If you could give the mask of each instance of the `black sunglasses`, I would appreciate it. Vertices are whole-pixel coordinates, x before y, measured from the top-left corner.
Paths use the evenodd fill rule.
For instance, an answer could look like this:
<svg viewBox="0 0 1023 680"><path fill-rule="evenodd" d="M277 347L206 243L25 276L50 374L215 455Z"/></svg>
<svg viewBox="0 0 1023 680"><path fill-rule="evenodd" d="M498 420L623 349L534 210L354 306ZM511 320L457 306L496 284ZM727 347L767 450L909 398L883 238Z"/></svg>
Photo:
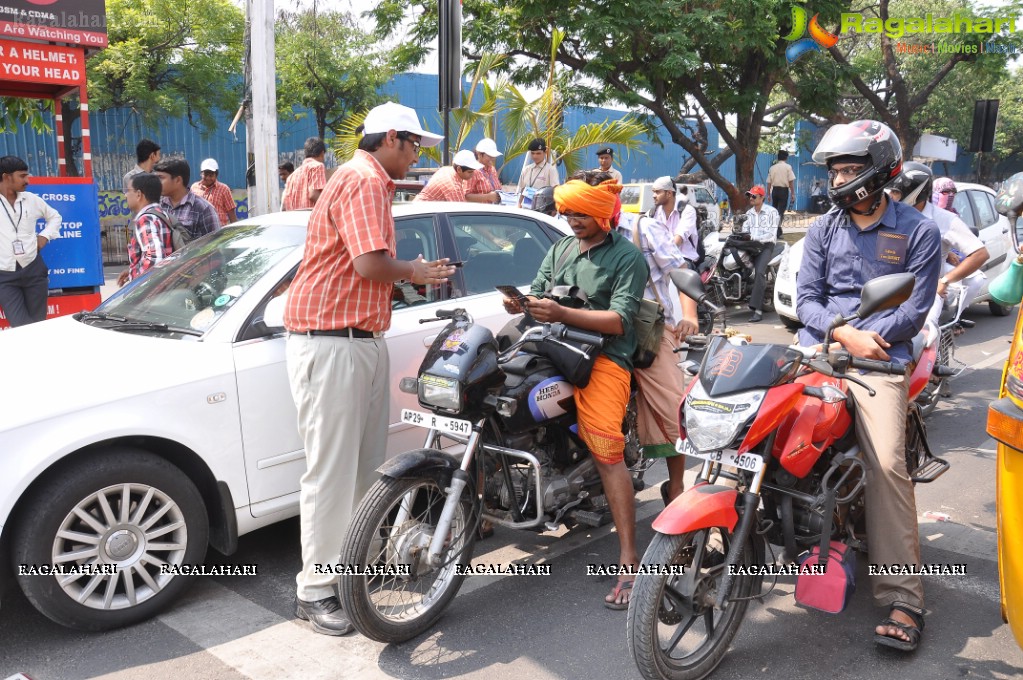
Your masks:
<svg viewBox="0 0 1023 680"><path fill-rule="evenodd" d="M396 134L397 138L403 141L406 141L412 144L417 154L420 153L421 147L421 142L414 139L412 139L412 133L402 131Z"/></svg>

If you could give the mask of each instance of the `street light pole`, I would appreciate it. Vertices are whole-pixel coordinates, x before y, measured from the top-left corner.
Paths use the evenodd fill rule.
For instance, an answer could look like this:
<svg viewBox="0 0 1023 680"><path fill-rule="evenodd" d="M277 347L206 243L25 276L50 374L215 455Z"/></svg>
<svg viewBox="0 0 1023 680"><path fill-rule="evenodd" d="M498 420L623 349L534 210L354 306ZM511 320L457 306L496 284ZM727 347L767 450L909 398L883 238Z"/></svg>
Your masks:
<svg viewBox="0 0 1023 680"><path fill-rule="evenodd" d="M249 214L255 216L277 211L280 204L280 197L278 173L278 148L276 103L274 25L274 0L247 0L247 41L245 47L245 80L247 97L246 116L246 128L247 166L254 163L255 185L249 187Z"/></svg>

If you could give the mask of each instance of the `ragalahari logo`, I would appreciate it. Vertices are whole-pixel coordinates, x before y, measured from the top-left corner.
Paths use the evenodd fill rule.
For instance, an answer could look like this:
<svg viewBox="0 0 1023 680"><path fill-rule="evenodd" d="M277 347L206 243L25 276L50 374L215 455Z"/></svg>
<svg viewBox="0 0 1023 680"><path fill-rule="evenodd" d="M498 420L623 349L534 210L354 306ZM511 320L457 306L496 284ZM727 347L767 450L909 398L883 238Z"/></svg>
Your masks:
<svg viewBox="0 0 1023 680"><path fill-rule="evenodd" d="M793 63L804 54L810 51L820 51L828 49L836 45L840 37L823 29L818 22L818 14L814 15L811 20L807 23L807 13L803 7L793 6L792 11L792 31L784 39L793 43L786 50L786 57L789 64ZM808 31L810 37L802 37Z"/></svg>

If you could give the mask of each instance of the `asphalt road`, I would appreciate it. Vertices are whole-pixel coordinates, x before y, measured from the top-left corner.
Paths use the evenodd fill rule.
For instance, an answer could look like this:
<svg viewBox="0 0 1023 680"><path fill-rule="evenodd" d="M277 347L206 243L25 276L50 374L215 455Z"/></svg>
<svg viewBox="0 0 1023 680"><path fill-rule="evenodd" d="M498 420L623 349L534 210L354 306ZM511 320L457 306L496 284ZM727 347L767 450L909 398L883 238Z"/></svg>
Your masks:
<svg viewBox="0 0 1023 680"><path fill-rule="evenodd" d="M477 545L475 563L505 563L531 556L551 564L551 576L514 577L472 576L433 631L402 645L381 645L356 635L336 639L316 634L292 617L294 575L299 565L298 520L291 520L242 537L239 552L228 559L211 552L206 563L256 564L258 576L197 578L193 588L171 610L144 624L99 635L67 630L40 616L17 591L0 607L0 678L21 671L35 680L67 678L159 679L406 678L554 679L559 678L639 678L625 642L625 613L606 610L600 601L612 584L610 577L586 576L586 564L610 561L616 553L616 538L608 527L558 536L498 529L495 537ZM865 560L860 561L857 592L846 612L834 616L794 606L792 579L783 579L774 594L751 606L744 623L714 678L902 678L1023 678L1023 655L999 615L995 538L995 449L984 431L987 403L994 398L1015 317L995 318L980 306L967 315L979 324L960 339L959 357L971 366L953 381L954 398L941 404L928 422L930 445L954 465L938 482L916 488L924 563L966 563L966 576L928 577L925 583L929 614L921 649L911 657L874 646L871 628L885 613L871 606ZM639 493L638 523L641 549L651 538L650 522L662 506L655 486ZM771 314L759 325L746 325L747 312L737 312L731 321L760 340L782 341L788 334ZM655 484L666 476L663 465L656 465L647 476ZM947 521L933 520L934 512L949 516Z"/></svg>

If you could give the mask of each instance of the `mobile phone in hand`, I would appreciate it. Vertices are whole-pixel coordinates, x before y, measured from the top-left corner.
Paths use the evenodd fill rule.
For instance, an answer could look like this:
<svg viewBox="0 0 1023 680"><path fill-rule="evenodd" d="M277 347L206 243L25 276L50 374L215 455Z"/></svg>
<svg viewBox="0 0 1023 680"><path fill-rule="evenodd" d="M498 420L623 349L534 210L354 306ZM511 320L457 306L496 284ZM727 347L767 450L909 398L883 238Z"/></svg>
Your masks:
<svg viewBox="0 0 1023 680"><path fill-rule="evenodd" d="M509 285L498 285L494 287L506 297L517 301L524 312L528 301L526 297L517 287Z"/></svg>

